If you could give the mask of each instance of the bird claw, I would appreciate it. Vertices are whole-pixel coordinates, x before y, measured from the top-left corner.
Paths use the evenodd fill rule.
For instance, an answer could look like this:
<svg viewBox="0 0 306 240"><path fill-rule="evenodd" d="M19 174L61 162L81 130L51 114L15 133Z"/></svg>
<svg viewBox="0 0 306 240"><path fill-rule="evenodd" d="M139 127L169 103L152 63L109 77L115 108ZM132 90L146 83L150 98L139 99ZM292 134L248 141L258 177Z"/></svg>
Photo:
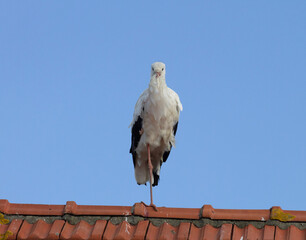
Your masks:
<svg viewBox="0 0 306 240"><path fill-rule="evenodd" d="M157 212L158 211L156 205L152 203L149 205L148 205L142 201L140 202L143 204L147 207L151 207Z"/></svg>
<svg viewBox="0 0 306 240"><path fill-rule="evenodd" d="M156 205L152 203L149 205L157 212L158 211Z"/></svg>

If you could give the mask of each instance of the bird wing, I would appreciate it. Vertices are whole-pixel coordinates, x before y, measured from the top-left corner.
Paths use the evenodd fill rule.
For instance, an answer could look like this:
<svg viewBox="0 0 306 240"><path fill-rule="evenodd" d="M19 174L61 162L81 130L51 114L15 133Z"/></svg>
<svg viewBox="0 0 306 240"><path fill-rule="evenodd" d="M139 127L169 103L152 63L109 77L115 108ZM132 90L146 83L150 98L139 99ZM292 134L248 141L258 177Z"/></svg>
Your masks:
<svg viewBox="0 0 306 240"><path fill-rule="evenodd" d="M176 135L178 124L179 112L183 110L183 108L179 98L178 94L170 88L168 88L170 97L172 99L176 102L177 116L177 121L174 125L173 128L173 132L174 136ZM163 162L166 162L167 158L168 159L170 152L172 148L172 144L170 142L170 150L163 153Z"/></svg>
<svg viewBox="0 0 306 240"><path fill-rule="evenodd" d="M149 94L149 90L147 88L140 96L137 101L135 105L134 113L133 114L133 119L130 125L129 126L129 127L133 127L133 126L138 119L138 118L141 114L143 111L143 109L144 105L148 98Z"/></svg>
<svg viewBox="0 0 306 240"><path fill-rule="evenodd" d="M169 151L165 151L163 154L163 162L167 162L166 161L168 158L172 148L172 144L170 142L170 149ZM178 122L176 122L176 123L173 127L173 132L174 136L176 135L178 124Z"/></svg>
<svg viewBox="0 0 306 240"><path fill-rule="evenodd" d="M130 152L133 156L133 162L135 167L137 155L136 150L136 149L140 140L141 136L140 132L142 128L142 121L143 123L142 114L145 102L147 101L148 95L148 90L145 90L141 95L136 103L132 121L130 125L131 128L132 126L132 130L131 143Z"/></svg>
<svg viewBox="0 0 306 240"><path fill-rule="evenodd" d="M180 100L178 95L175 91L170 88L168 88L170 97L175 101L176 101L178 112L183 110L183 107Z"/></svg>

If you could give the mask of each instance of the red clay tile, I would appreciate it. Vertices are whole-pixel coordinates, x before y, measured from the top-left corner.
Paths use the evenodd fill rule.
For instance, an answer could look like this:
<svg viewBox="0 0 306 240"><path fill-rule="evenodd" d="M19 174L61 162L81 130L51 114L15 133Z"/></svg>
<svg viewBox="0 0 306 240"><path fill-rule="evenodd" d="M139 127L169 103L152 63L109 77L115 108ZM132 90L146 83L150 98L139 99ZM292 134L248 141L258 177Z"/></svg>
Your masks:
<svg viewBox="0 0 306 240"><path fill-rule="evenodd" d="M114 237L116 233L117 227L117 226L108 221L107 226L103 235L103 240L112 240Z"/></svg>
<svg viewBox="0 0 306 240"><path fill-rule="evenodd" d="M276 219L285 222L293 221L296 222L305 222L306 220L306 211L299 211L287 210L283 210L279 207L277 206L275 206L271 208L271 214L270 218L272 219Z"/></svg>
<svg viewBox="0 0 306 240"><path fill-rule="evenodd" d="M80 206L79 204L78 209L74 214L77 215L103 215L122 216L127 216L131 215L131 211L132 207L122 206Z"/></svg>
<svg viewBox="0 0 306 240"><path fill-rule="evenodd" d="M48 224L42 220L38 220L33 226L32 232L31 233L27 239L29 240L34 239L32 240L39 239L59 239L60 233L65 223L65 221L63 220L57 220L52 223L53 224Z"/></svg>
<svg viewBox="0 0 306 240"><path fill-rule="evenodd" d="M276 227L275 236L275 240L288 240L289 238L287 228L286 230L282 229L281 229L278 227ZM294 239L297 240L299 239Z"/></svg>
<svg viewBox="0 0 306 240"><path fill-rule="evenodd" d="M22 220L20 219L16 219L12 220L9 224L5 225L0 225L0 234L4 234L7 231L9 231L14 234L12 235L10 235L8 239L8 240L12 239L16 239L17 235L18 232L22 223Z"/></svg>
<svg viewBox="0 0 306 240"><path fill-rule="evenodd" d="M0 212L7 214L7 210L9 205L9 201L5 199L0 199Z"/></svg>
<svg viewBox="0 0 306 240"><path fill-rule="evenodd" d="M230 224L224 224L219 228L212 227L211 225L206 225L200 228L199 228L192 224L191 227L190 232L189 239L197 239L212 240L210 239L219 240L231 240L232 229L232 225Z"/></svg>
<svg viewBox="0 0 306 240"><path fill-rule="evenodd" d="M206 226L202 227L202 233L201 233L203 237L203 239L217 239L218 234L219 230L219 229L214 227L210 225L204 225Z"/></svg>
<svg viewBox="0 0 306 240"><path fill-rule="evenodd" d="M245 239L249 239L249 238L253 240L256 236L258 240L261 239L262 239L260 235L259 237L260 234L250 227L250 234L248 234L248 230L249 226L248 226L244 228L240 228L235 225L233 227L233 233L232 240L238 240Z"/></svg>
<svg viewBox="0 0 306 240"><path fill-rule="evenodd" d="M97 220L92 231L91 238L93 240L98 240L102 239L103 234L105 230L107 223L107 221L105 220Z"/></svg>
<svg viewBox="0 0 306 240"><path fill-rule="evenodd" d="M31 215L46 215L59 216L63 214L63 211L65 206L63 205L54 205L34 204L14 204L10 203L6 200L1 199L3 200L0 200L0 212L7 214Z"/></svg>
<svg viewBox="0 0 306 240"><path fill-rule="evenodd" d="M164 223L160 226L159 227L155 226L151 223L150 222L146 237L145 239L148 240L158 239L161 240L170 240L174 239L181 240L186 240L190 238L188 238L190 227L190 223L180 223L180 225L176 227L171 225L168 223Z"/></svg>
<svg viewBox="0 0 306 240"><path fill-rule="evenodd" d="M245 235L245 233L244 235L245 229L243 228L244 229L238 228L238 227L234 225L233 232L232 240L239 240L244 239Z"/></svg>
<svg viewBox="0 0 306 240"><path fill-rule="evenodd" d="M118 239L127 240L132 239L133 233L135 232L136 226L133 226L128 223L129 222L124 221L117 225L113 225L113 224L109 222L108 224L108 228L103 238L104 239L108 240L109 239Z"/></svg>
<svg viewBox="0 0 306 240"><path fill-rule="evenodd" d="M93 230L93 225L91 225L88 223L82 220L75 226L73 233L71 237L73 239L89 239Z"/></svg>
<svg viewBox="0 0 306 240"><path fill-rule="evenodd" d="M276 227L275 240L305 240L306 238L306 229L302 230L301 230L294 226L290 226L290 227L284 230L279 228L280 227Z"/></svg>
<svg viewBox="0 0 306 240"><path fill-rule="evenodd" d="M133 215L136 215L146 217L167 218L191 219L199 219L200 217L200 209L196 208L174 208L158 207L158 211L156 211L151 207L147 207L142 203L135 203L133 207Z"/></svg>
<svg viewBox="0 0 306 240"><path fill-rule="evenodd" d="M189 239L203 239L204 232L203 234L202 231L204 231L204 229L203 228L199 228L192 224L191 225L190 230Z"/></svg>
<svg viewBox="0 0 306 240"><path fill-rule="evenodd" d="M263 240L272 240L274 239L275 231L275 226L270 226L266 225L265 227L264 225Z"/></svg>
<svg viewBox="0 0 306 240"><path fill-rule="evenodd" d="M159 235L157 239L164 240L170 240L175 239L176 236L178 232L178 228L171 225L167 223L163 223L160 227L159 231Z"/></svg>
<svg viewBox="0 0 306 240"><path fill-rule="evenodd" d="M220 240L231 240L232 228L233 228L232 224L222 224L222 226L220 228L219 233L218 235Z"/></svg>
<svg viewBox="0 0 306 240"><path fill-rule="evenodd" d="M133 236L136 229L136 226L130 225L128 222L124 221L119 224L118 229L114 238L114 240L128 240L133 239Z"/></svg>
<svg viewBox="0 0 306 240"><path fill-rule="evenodd" d="M123 216L127 216L131 215L131 211L132 207L124 206L105 206L85 205L78 205L73 201L68 201L65 208L64 212L67 213L75 215L104 215Z"/></svg>
<svg viewBox="0 0 306 240"><path fill-rule="evenodd" d="M167 223L165 223L158 227L153 225L151 222L149 225L148 231L146 236L146 240L168 240L175 239L175 236L177 232L177 228Z"/></svg>
<svg viewBox="0 0 306 240"><path fill-rule="evenodd" d="M24 221L22 225L18 234L17 239L26 239L30 240L45 239L59 239L59 236L63 226L65 222L64 220L58 220L54 221L51 225L42 220L38 220L35 224L31 224L26 221Z"/></svg>
<svg viewBox="0 0 306 240"><path fill-rule="evenodd" d="M76 210L78 206L77 206L76 202L72 201L67 201L64 209L64 213L70 214L74 214L74 213Z"/></svg>
<svg viewBox="0 0 306 240"><path fill-rule="evenodd" d="M25 238L29 240L42 239L46 239L51 228L51 224L47 224L46 222L42 220L38 220L34 225L33 223L30 234Z"/></svg>
<svg viewBox="0 0 306 240"><path fill-rule="evenodd" d="M23 240L21 239L27 239L31 232L33 225L27 222L28 221L23 221L23 222L19 231L17 235L17 239Z"/></svg>
<svg viewBox="0 0 306 240"><path fill-rule="evenodd" d="M106 224L103 220L95 222L97 223L93 225L92 225L82 220L77 224L76 225L72 225L66 222L60 236L60 239L73 239L77 240L90 239L100 239L102 235ZM94 233L94 237L96 238L93 238L93 232ZM98 231L101 229L101 232Z"/></svg>
<svg viewBox="0 0 306 240"><path fill-rule="evenodd" d="M136 230L134 234L133 240L144 240L146 235L147 230L149 225L149 221L147 220L143 221L138 222Z"/></svg>
<svg viewBox="0 0 306 240"><path fill-rule="evenodd" d="M233 220L251 220L262 221L266 221L269 219L270 215L270 210L251 210L221 209L215 209L210 205L204 205L202 208L202 217L205 218L215 219L226 220L230 219Z"/></svg>
<svg viewBox="0 0 306 240"><path fill-rule="evenodd" d="M103 239L108 240L121 240L140 239L144 239L148 225L148 221L141 221L136 225L132 225L125 221L124 221L119 224L115 225L110 222L109 222L106 230L103 236Z"/></svg>
<svg viewBox="0 0 306 240"><path fill-rule="evenodd" d="M232 240L239 240L243 239L254 240L274 240L274 231L275 227L273 226L267 226L267 224L264 228L260 229L259 229L254 226L250 224L244 228L240 228L235 225L233 229L233 233Z"/></svg>
<svg viewBox="0 0 306 240"><path fill-rule="evenodd" d="M176 239L179 240L183 240L188 239L191 223L180 223L179 227L178 228Z"/></svg>
<svg viewBox="0 0 306 240"><path fill-rule="evenodd" d="M0 202L0 212L7 214L33 215L41 215L60 216L66 213L76 215L104 215L123 216L127 216L131 215L131 211L132 207L126 206L105 206L83 205L78 205L73 201L69 201L64 205L55 205L33 204L13 204L8 202L8 200L2 199Z"/></svg>
<svg viewBox="0 0 306 240"><path fill-rule="evenodd" d="M286 230L289 231L289 240L301 239L305 240L306 238L306 230L301 230L296 227L292 225Z"/></svg>
<svg viewBox="0 0 306 240"><path fill-rule="evenodd" d="M63 220L55 220L52 224L50 231L49 231L47 239L59 239L59 237L65 223L65 221Z"/></svg>

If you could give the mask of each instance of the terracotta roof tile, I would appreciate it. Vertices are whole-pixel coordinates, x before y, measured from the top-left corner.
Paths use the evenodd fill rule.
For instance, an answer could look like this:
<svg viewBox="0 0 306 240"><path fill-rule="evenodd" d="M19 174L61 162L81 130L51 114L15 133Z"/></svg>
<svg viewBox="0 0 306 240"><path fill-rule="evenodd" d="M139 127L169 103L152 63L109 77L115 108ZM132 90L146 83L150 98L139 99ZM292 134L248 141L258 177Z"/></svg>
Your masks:
<svg viewBox="0 0 306 240"><path fill-rule="evenodd" d="M265 225L267 226L264 226L263 232L262 239L267 240L273 240L275 235L275 226L271 226Z"/></svg>
<svg viewBox="0 0 306 240"><path fill-rule="evenodd" d="M142 221L138 222L136 231L135 232L133 238L135 240L144 240L146 235L149 224L149 221L147 220Z"/></svg>
<svg viewBox="0 0 306 240"><path fill-rule="evenodd" d="M146 237L147 240L152 240L156 239L163 240L170 240L175 239L176 235L178 231L178 227L171 226L170 224L166 223L164 223L160 226L159 227L155 226L151 223L150 223Z"/></svg>
<svg viewBox="0 0 306 240"><path fill-rule="evenodd" d="M122 215L127 216L131 215L131 211L132 207L120 206L104 206L84 205L78 205L73 201L68 201L64 210L63 213L65 213L77 215L112 215L116 216L117 215L121 216Z"/></svg>
<svg viewBox="0 0 306 240"><path fill-rule="evenodd" d="M233 234L232 239L235 240L245 239L256 240L273 240L274 238L275 226L267 226L267 224L264 228L260 229L257 228L252 225L249 225L244 228L240 228L236 226L234 226L233 230Z"/></svg>
<svg viewBox="0 0 306 240"><path fill-rule="evenodd" d="M64 227L60 236L61 239L74 239L78 240L87 239L101 239L106 223L107 222L101 222L97 221L94 225L90 225L90 224L82 220L77 224L75 225L70 224L66 222ZM102 231L95 231L95 235L93 238L92 234L97 226L97 228L101 227L102 224L103 231L101 228Z"/></svg>
<svg viewBox="0 0 306 240"><path fill-rule="evenodd" d="M268 220L270 215L270 210L246 210L226 209L215 209L210 205L204 205L202 208L202 217L206 218L215 219L221 219L226 220L224 219L239 220L247 220L264 221Z"/></svg>
<svg viewBox="0 0 306 240"><path fill-rule="evenodd" d="M14 234L10 236L9 237L8 239L16 239L17 235L18 232L22 224L23 220L19 219L15 219L13 220L8 224L6 225L0 225L0 234L3 234L7 231L9 231Z"/></svg>
<svg viewBox="0 0 306 240"><path fill-rule="evenodd" d="M132 225L130 224L126 221L122 221L119 225L115 225L110 222L109 221L108 226L104 234L103 239L107 240L116 239L126 240L133 239L144 239L149 222L150 221L142 221L140 222L136 225Z"/></svg>
<svg viewBox="0 0 306 240"><path fill-rule="evenodd" d="M273 219L277 219L281 221L289 221L302 222L306 221L306 212L304 211L294 211L282 210L282 208L274 206L274 207L271 208L271 213L270 218Z"/></svg>
<svg viewBox="0 0 306 240"><path fill-rule="evenodd" d="M183 222L181 223L180 224L178 228L176 239L181 240L188 239L189 235L189 234L191 223Z"/></svg>
<svg viewBox="0 0 306 240"><path fill-rule="evenodd" d="M22 225L19 231L18 232L17 239L26 239L30 240L41 239L59 239L59 236L63 226L66 222L63 220L57 220L55 221L51 224L49 224L44 221L40 219L35 224L31 224L26 221L23 221Z"/></svg>
<svg viewBox="0 0 306 240"><path fill-rule="evenodd" d="M239 240L244 239L253 240L306 240L306 211L291 211L283 210L279 207L273 207L268 210L245 210L215 209L209 205L205 205L201 208L173 208L159 207L157 212L141 203L136 203L133 207L123 206L97 206L79 205L72 201L64 205L20 204L10 203L6 200L0 200L0 210L10 222L5 225L0 225L0 235L9 231L13 234L7 239L76 239L132 240L141 240L159 239L166 240L171 239L186 240L190 239Z"/></svg>
<svg viewBox="0 0 306 240"><path fill-rule="evenodd" d="M223 224L221 227L217 228L214 227L210 225L206 225L200 228L199 228L192 224L191 227L190 232L189 239L214 239L231 240L232 230L233 227L232 224Z"/></svg>
<svg viewBox="0 0 306 240"><path fill-rule="evenodd" d="M136 203L134 206L133 214L145 217L152 217L167 218L171 218L192 219L199 219L200 217L200 209L198 208L173 208L159 207L157 212L151 207L147 207L142 203Z"/></svg>
<svg viewBox="0 0 306 240"><path fill-rule="evenodd" d="M301 230L294 226L291 226L284 230L277 227L276 226L275 239L280 240L295 240L306 239L306 230Z"/></svg>
<svg viewBox="0 0 306 240"><path fill-rule="evenodd" d="M61 215L63 214L65 205L54 205L34 204L17 204L9 203L8 200L0 200L0 212L7 214L31 215Z"/></svg>

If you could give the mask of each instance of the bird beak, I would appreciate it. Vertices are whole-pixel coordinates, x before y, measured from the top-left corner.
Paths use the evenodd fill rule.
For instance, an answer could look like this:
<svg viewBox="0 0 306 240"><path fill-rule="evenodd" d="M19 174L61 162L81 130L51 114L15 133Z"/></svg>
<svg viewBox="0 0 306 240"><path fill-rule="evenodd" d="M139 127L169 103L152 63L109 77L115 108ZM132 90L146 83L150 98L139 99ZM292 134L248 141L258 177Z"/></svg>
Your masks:
<svg viewBox="0 0 306 240"><path fill-rule="evenodd" d="M156 72L157 77L160 77L161 76L161 72Z"/></svg>

